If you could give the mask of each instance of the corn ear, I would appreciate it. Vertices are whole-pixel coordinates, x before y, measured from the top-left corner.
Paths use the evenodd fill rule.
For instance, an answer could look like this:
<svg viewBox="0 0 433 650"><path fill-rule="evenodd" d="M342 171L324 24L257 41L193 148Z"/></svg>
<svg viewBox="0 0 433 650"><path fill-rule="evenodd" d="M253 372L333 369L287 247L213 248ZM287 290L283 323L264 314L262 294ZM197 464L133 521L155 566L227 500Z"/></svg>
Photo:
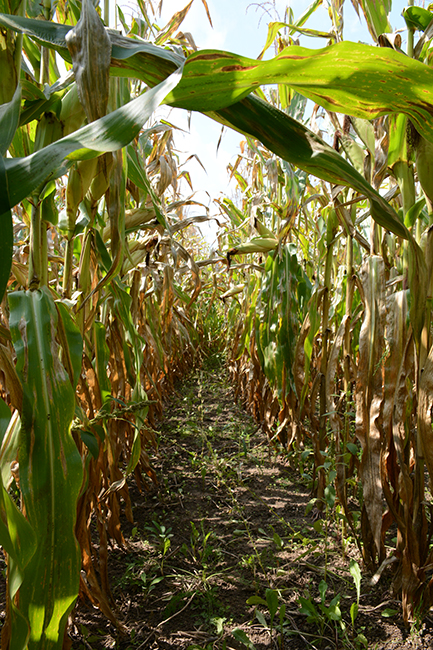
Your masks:
<svg viewBox="0 0 433 650"><path fill-rule="evenodd" d="M418 144L416 154L416 164L418 175L418 179L421 185L425 195L429 211L431 214L433 211L433 144L421 136Z"/></svg>
<svg viewBox="0 0 433 650"><path fill-rule="evenodd" d="M111 153L108 153L99 157L97 169L90 186L90 197L93 206L96 206L98 202L106 192L109 186L109 179L113 164L113 157Z"/></svg>
<svg viewBox="0 0 433 650"><path fill-rule="evenodd" d="M128 231L137 230L145 227L150 222L156 219L156 214L154 208L139 208L132 210L127 210L125 213L125 230ZM103 236L103 240L108 241L111 236L111 230L110 226L104 227Z"/></svg>
<svg viewBox="0 0 433 650"><path fill-rule="evenodd" d="M242 285L238 285L227 291L219 297L222 299L229 298L227 297L232 297L243 292L245 286L243 283Z"/></svg>
<svg viewBox="0 0 433 650"><path fill-rule="evenodd" d="M63 131L61 123L54 113L50 112L45 112L40 119L36 131L34 147L34 151L37 151L49 145L63 137Z"/></svg>
<svg viewBox="0 0 433 650"><path fill-rule="evenodd" d="M80 128L83 124L85 119L85 113L78 96L78 92L75 83L74 83L69 91L65 95L62 100L62 103L60 115L60 119L63 125L63 135L65 136L69 135Z"/></svg>
<svg viewBox="0 0 433 650"><path fill-rule="evenodd" d="M269 229L256 217L254 220L254 225L260 236L264 238L268 238L272 239L276 237L275 236L273 232Z"/></svg>
<svg viewBox="0 0 433 650"><path fill-rule="evenodd" d="M94 177L98 161L98 159L82 160L72 168L69 173L66 195L66 204L67 224L68 238L72 237L75 227L76 218L79 205L83 200L87 192Z"/></svg>
<svg viewBox="0 0 433 650"><path fill-rule="evenodd" d="M231 249L226 254L230 256L237 254L258 253L266 253L276 249L278 244L278 240L274 237L258 237L250 240L250 241L242 243Z"/></svg>

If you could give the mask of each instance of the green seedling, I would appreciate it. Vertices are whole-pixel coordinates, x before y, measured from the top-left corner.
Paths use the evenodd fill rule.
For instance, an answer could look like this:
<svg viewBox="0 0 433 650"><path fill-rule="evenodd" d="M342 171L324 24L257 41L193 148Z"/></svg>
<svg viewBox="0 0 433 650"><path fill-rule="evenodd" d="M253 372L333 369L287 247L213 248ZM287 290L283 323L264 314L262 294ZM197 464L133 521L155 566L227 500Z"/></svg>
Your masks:
<svg viewBox="0 0 433 650"><path fill-rule="evenodd" d="M152 520L152 526L146 526L145 529L150 532L153 537L157 539L159 550L164 557L171 546L171 541L170 541L173 536L172 532L172 528L166 528L166 526L162 524L159 524L156 520Z"/></svg>
<svg viewBox="0 0 433 650"><path fill-rule="evenodd" d="M272 532L272 536L264 531L264 529L260 528L258 530L261 535L263 535L266 540L271 539L275 544L279 550L282 550L284 546L284 542L283 541L276 531L274 530L273 526L271 526Z"/></svg>
<svg viewBox="0 0 433 650"><path fill-rule="evenodd" d="M299 597L298 601L300 605L300 613L306 615L308 623L315 623L319 628L322 637L326 629L331 623L332 627L338 622L343 630L345 627L339 603L342 595L338 594L331 600L330 605L326 605L325 598L328 585L323 579L319 584L320 603L318 609L311 597Z"/></svg>
<svg viewBox="0 0 433 650"><path fill-rule="evenodd" d="M213 535L212 531L205 533L203 522L200 522L200 529L199 531L193 521L190 522L191 528L190 540L191 554L194 560L205 566L210 555L212 555L213 550L210 544Z"/></svg>
<svg viewBox="0 0 433 650"><path fill-rule="evenodd" d="M143 589L148 595L155 588L157 584L161 582L164 578L164 576L159 576L155 577L153 574L148 575L143 571L140 575L140 579L143 585Z"/></svg>
<svg viewBox="0 0 433 650"><path fill-rule="evenodd" d="M238 628L237 628L232 631L232 634L237 641L243 643L248 649L249 650L256 650L256 647L247 635L242 629Z"/></svg>
<svg viewBox="0 0 433 650"><path fill-rule="evenodd" d="M247 600L247 604L252 605L262 605L268 609L270 620L270 624L268 625L262 612L256 608L255 615L260 624L266 629L269 629L271 638L273 637L274 623L275 617L278 611L279 615L280 630L279 641L280 648L283 644L283 627L286 609L286 605L283 603L280 607L279 600L279 595L276 590L268 588L265 593L266 599L264 599L256 595L251 597Z"/></svg>
<svg viewBox="0 0 433 650"><path fill-rule="evenodd" d="M171 539L173 536L171 527L167 528L164 524L159 524L156 520L152 520L152 526L145 527L157 541L158 549L162 556L160 569L162 574L164 573L164 559L171 545Z"/></svg>
<svg viewBox="0 0 433 650"><path fill-rule="evenodd" d="M349 566L349 570L354 582L356 589L357 594L357 598L356 602L351 605L350 611L351 621L354 634L355 632L355 621L357 617L359 608L360 591L361 585L361 572L358 564L355 560L351 559ZM368 648L368 642L364 634L358 633L355 639L355 644L357 648Z"/></svg>

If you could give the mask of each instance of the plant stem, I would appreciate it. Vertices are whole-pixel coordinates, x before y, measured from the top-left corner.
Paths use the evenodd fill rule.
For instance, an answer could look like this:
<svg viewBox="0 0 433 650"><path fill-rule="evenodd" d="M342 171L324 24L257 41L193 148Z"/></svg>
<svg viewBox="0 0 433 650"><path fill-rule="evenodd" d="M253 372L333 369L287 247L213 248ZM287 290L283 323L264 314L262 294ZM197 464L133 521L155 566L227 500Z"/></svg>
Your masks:
<svg viewBox="0 0 433 650"><path fill-rule="evenodd" d="M72 281L73 259L73 250L74 238L72 237L67 239L66 243L64 259L64 265L63 288L63 297L70 298L72 291Z"/></svg>
<svg viewBox="0 0 433 650"><path fill-rule="evenodd" d="M47 222L41 220L40 228L41 234L41 269L40 284L43 286L47 286L48 282L48 243L47 234L48 236Z"/></svg>
<svg viewBox="0 0 433 650"><path fill-rule="evenodd" d="M412 58L413 58L414 50L414 29L409 27L408 30L407 52L407 55ZM414 4L414 0L408 0L408 6L413 6Z"/></svg>
<svg viewBox="0 0 433 650"><path fill-rule="evenodd" d="M34 197L31 213L30 236L30 248L29 263L28 282L30 290L34 290L38 288L40 284L42 275L41 270L41 225L40 204L37 197Z"/></svg>

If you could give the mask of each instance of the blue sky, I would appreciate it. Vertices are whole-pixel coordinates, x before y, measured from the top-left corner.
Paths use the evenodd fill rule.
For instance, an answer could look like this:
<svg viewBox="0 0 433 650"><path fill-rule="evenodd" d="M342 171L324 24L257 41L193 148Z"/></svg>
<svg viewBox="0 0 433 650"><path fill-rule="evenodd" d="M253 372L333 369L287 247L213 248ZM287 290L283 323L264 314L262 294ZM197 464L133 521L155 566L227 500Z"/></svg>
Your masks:
<svg viewBox="0 0 433 650"><path fill-rule="evenodd" d="M283 20L287 1L275 0L260 3L249 0L206 0L214 26L211 27L201 0L195 0L181 27L182 31L190 31L199 49L223 49L254 58L258 56L266 41L268 23L272 20ZM240 135L227 129L217 154L216 148L222 127L205 116L193 113L189 129L186 112L175 109L169 112L165 108L160 110L159 117L165 116L175 125L188 133L179 130L175 135L175 142L182 161L192 153L196 154L205 168L206 173L197 162L189 161L186 167L190 172L197 200L211 206L211 214L217 214L217 209L212 207L212 201L222 194L230 196L232 190L228 184L227 164L235 162L239 149ZM344 3L344 39L372 43L364 21L359 20L350 1ZM172 15L186 6L189 0L163 0L161 17L155 21L161 26L166 25ZM328 32L331 25L327 9L327 0L323 4L309 20L306 26ZM393 29L403 28L405 24L400 14L407 3L400 0L394 0L391 21ZM296 0L291 3L296 19L304 12L312 0ZM300 40L302 46L313 48L326 46L326 39L314 39L303 36ZM202 231L208 240L213 239L215 230L202 227ZM270 48L265 58L273 56L275 52ZM402 32L403 48L406 42L406 33ZM160 0L152 0L153 7L158 6ZM195 213L203 213L199 208ZM123 5L124 12L129 13Z"/></svg>

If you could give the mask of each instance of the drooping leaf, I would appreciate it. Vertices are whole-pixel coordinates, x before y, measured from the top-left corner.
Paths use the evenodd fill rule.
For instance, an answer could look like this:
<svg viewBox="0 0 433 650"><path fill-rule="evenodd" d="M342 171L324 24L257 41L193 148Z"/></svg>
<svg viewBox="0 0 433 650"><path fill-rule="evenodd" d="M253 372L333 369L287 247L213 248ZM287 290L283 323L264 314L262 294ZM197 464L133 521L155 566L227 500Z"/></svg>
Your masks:
<svg viewBox="0 0 433 650"><path fill-rule="evenodd" d="M182 81L167 98L167 103L189 109L203 111L217 110L240 100L260 85L274 83L285 83L310 99L330 110L368 119L391 113L404 113L410 117L421 134L433 141L433 127L431 117L433 110L433 69L390 48L378 48L360 43L343 42L316 51L293 45L269 61L259 61L222 51L202 50L191 56L186 62Z"/></svg>
<svg viewBox="0 0 433 650"><path fill-rule="evenodd" d="M28 572L27 568L36 550L36 537L32 527L19 509L14 501L6 490L3 484L0 484L0 505L3 515L0 519L0 543L8 557L9 572L8 581L8 596L11 608L10 615L11 627L10 631L11 637L10 646L11 650L25 650L30 636L30 627L28 619L17 606L14 601L17 593L21 586L24 578L32 575L32 571Z"/></svg>
<svg viewBox="0 0 433 650"><path fill-rule="evenodd" d="M109 350L106 341L106 330L104 324L99 321L94 321L95 345L96 371L98 378L99 384L101 391L101 396L104 403L111 398L111 384L107 372L109 357Z"/></svg>
<svg viewBox="0 0 433 650"><path fill-rule="evenodd" d="M12 262L13 236L13 229L12 216L10 208L10 199L9 195L6 171L3 157L0 153L0 222L3 235L0 241L0 300L2 300L8 283Z"/></svg>
<svg viewBox="0 0 433 650"><path fill-rule="evenodd" d="M155 41L157 45L163 44L178 28L185 18L192 4L193 0L189 0L191 1L181 10L175 13L170 20L169 24L164 28Z"/></svg>
<svg viewBox="0 0 433 650"><path fill-rule="evenodd" d="M10 409L3 399L0 399L0 445L5 434L11 418L11 413Z"/></svg>
<svg viewBox="0 0 433 650"><path fill-rule="evenodd" d="M296 342L299 328L300 312L298 301L297 290L300 284L305 283L308 297L311 291L310 283L298 261L294 252L285 246L280 253L276 251L268 255L265 266L265 272L262 277L261 287L256 312L255 336L258 355L264 372L272 387L276 389L279 398L282 403L286 397L283 392L285 386L287 392L290 385L294 388L293 381L293 367Z"/></svg>
<svg viewBox="0 0 433 650"><path fill-rule="evenodd" d="M359 16L359 10L358 5L360 5L364 14L368 28L373 39L377 42L380 35L386 32L392 32L391 27L389 23L388 16L391 10L392 0L351 0Z"/></svg>
<svg viewBox="0 0 433 650"><path fill-rule="evenodd" d="M49 178L50 174L55 176L64 173L66 169L64 166L66 158L77 160L91 158L96 156L103 152L114 151L125 146L138 134L143 124L163 99L169 89L179 82L181 71L175 73L159 85L124 106L92 123L83 127L69 136L61 139L25 158L8 158L3 160L9 193L9 205L4 205L6 209L12 207L32 192L40 183Z"/></svg>
<svg viewBox="0 0 433 650"><path fill-rule="evenodd" d="M404 238L408 238L408 231L388 202L339 154L311 131L271 105L252 95L234 105L209 115L239 131L253 135L272 151L285 160L322 179L337 184L352 187L370 199L372 217L388 230Z"/></svg>
<svg viewBox="0 0 433 650"><path fill-rule="evenodd" d="M70 378L71 384L75 390L77 385L81 371L82 363L83 345L83 341L79 330L65 304L57 300L56 305L59 315L59 337L63 351L63 362Z"/></svg>
<svg viewBox="0 0 433 650"><path fill-rule="evenodd" d="M312 50L298 46L288 47L270 61L259 61L228 52L216 50L201 50L187 59L182 80L167 98L167 103L190 110L206 111L217 110L237 102L262 84L287 84L302 94L330 110L368 119L391 113L404 113L410 117L421 134L433 141L433 124L430 118L433 112L433 69L390 48L379 48L360 43L341 42L327 48ZM153 87L184 62L178 55L148 43L141 43L109 32L112 45L112 73L138 77ZM0 24L25 33L49 47L53 47L65 55L66 35L72 27L0 14ZM365 1L371 7L384 4L373 0Z"/></svg>
<svg viewBox="0 0 433 650"><path fill-rule="evenodd" d="M184 63L184 58L178 54L148 42L125 37L112 30L108 30L112 46L112 66L120 76L139 76L144 74L152 86L162 81ZM68 62L72 62L67 46L66 39L68 32L73 28L69 25L63 25L56 23L31 19L19 16L12 16L1 12L0 17L0 23L5 27L25 34L41 45L54 49Z"/></svg>

